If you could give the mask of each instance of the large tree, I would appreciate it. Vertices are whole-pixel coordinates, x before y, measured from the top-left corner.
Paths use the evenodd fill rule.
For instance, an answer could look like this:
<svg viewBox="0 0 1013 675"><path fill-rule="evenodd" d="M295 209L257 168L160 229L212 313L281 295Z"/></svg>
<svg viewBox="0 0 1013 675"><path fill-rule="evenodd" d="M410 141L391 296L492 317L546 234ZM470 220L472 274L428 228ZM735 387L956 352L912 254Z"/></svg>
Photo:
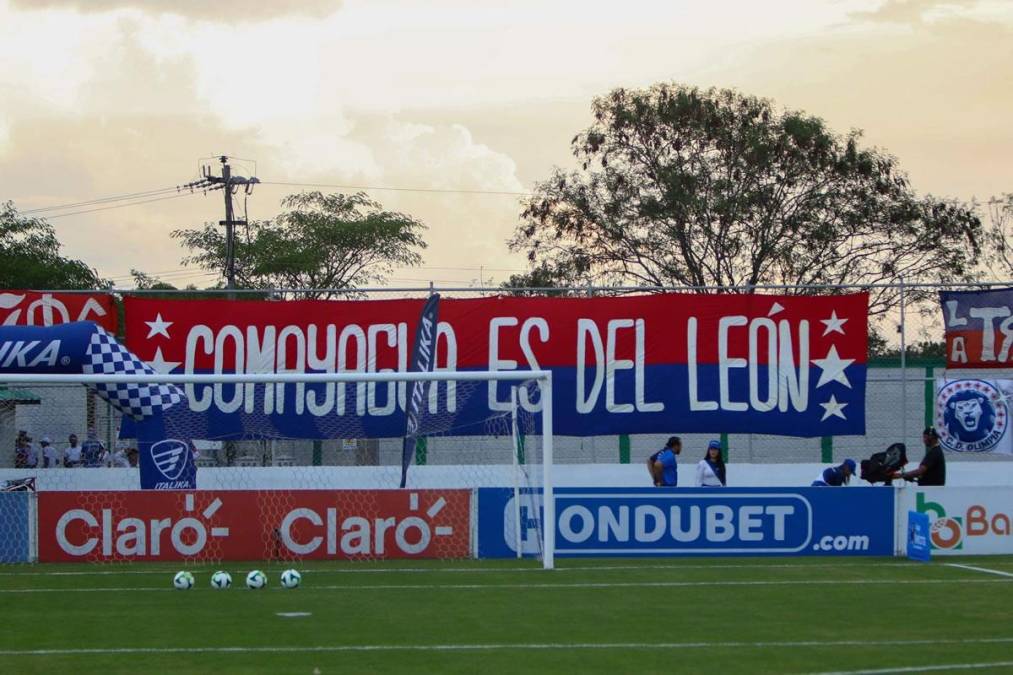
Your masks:
<svg viewBox="0 0 1013 675"><path fill-rule="evenodd" d="M993 274L1001 275L1007 278L1013 278L1013 193L1008 193L999 197L995 197L989 201L987 205L990 219L990 225L988 231L989 255L989 266Z"/></svg>
<svg viewBox="0 0 1013 675"><path fill-rule="evenodd" d="M19 213L12 202L0 203L0 288L71 289L84 289L108 286L109 282L100 278L95 270L82 261L65 257L60 254L61 246L52 227L46 220L29 216Z"/></svg>
<svg viewBox="0 0 1013 675"><path fill-rule="evenodd" d="M788 292L812 292L807 286L833 284L960 281L972 279L983 228L972 204L916 195L894 157L876 149L860 147L860 131L837 135L820 119L800 112L778 110L771 101L729 91L660 83L645 90L618 89L593 101L593 125L573 138L572 149L581 169L570 172L556 169L527 202L510 248L525 252L542 284L548 270L558 285L710 286L747 288L761 284L785 284ZM873 288L869 311L879 314L899 301L896 289ZM917 288L907 297L917 300Z"/></svg>
<svg viewBox="0 0 1013 675"><path fill-rule="evenodd" d="M237 283L240 287L264 289L281 288L328 289L306 295L312 297L352 296L359 287L384 282L395 266L414 266L421 262L420 251L427 246L421 235L426 226L406 214L387 211L362 193L351 195L308 192L288 196L281 202L286 211L272 220L252 221L246 229L240 228L236 238L235 265ZM177 230L171 234L193 253L182 263L216 271L225 269L226 245L224 232L218 226L206 225L199 229Z"/></svg>

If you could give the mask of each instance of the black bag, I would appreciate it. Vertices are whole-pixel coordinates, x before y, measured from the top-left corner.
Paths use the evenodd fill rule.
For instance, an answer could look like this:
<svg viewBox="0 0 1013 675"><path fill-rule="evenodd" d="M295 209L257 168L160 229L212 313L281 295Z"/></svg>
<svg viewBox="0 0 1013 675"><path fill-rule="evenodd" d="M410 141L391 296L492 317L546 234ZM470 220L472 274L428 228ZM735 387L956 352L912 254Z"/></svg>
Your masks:
<svg viewBox="0 0 1013 675"><path fill-rule="evenodd" d="M908 462L905 443L893 443L883 452L875 453L867 460L862 460L860 464L860 478L873 484L880 482L890 485L892 478L892 474L905 466Z"/></svg>

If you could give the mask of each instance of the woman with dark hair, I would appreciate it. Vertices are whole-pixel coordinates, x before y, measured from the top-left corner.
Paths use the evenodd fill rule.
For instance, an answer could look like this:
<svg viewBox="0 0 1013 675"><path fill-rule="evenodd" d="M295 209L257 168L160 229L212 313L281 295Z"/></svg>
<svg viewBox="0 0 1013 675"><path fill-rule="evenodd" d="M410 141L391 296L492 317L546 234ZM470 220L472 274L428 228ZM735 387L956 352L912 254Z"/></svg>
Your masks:
<svg viewBox="0 0 1013 675"><path fill-rule="evenodd" d="M722 458L720 442L712 439L709 443L704 459L699 462L697 466L697 485L700 487L722 487L726 485L726 474L725 465Z"/></svg>

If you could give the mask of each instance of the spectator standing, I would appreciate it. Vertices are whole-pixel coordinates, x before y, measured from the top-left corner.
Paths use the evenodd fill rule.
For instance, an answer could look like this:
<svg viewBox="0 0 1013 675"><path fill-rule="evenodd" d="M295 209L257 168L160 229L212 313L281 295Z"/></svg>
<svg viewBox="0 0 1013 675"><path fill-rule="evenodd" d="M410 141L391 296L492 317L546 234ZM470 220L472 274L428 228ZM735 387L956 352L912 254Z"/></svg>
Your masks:
<svg viewBox="0 0 1013 675"><path fill-rule="evenodd" d="M927 427L923 432L922 439L926 449L924 458L917 468L909 472L899 471L895 473L894 477L906 480L916 480L920 486L945 486L946 477L945 458L940 443L938 434L933 427Z"/></svg>
<svg viewBox="0 0 1013 675"><path fill-rule="evenodd" d="M85 467L92 468L103 466L106 458L106 450L104 445L98 438L96 431L93 429L89 429L87 439L82 443L81 448L82 463Z"/></svg>
<svg viewBox="0 0 1013 675"><path fill-rule="evenodd" d="M17 438L15 445L14 468L27 468L27 464L30 445L30 440L22 431Z"/></svg>
<svg viewBox="0 0 1013 675"><path fill-rule="evenodd" d="M68 438L68 447L64 449L64 466L70 468L79 467L82 463L82 449L78 441L76 434L70 434Z"/></svg>
<svg viewBox="0 0 1013 675"><path fill-rule="evenodd" d="M51 440L47 437L43 437L40 442L42 449L41 449L43 465L44 468L55 468L59 466L60 462L59 452L56 449L52 444Z"/></svg>
<svg viewBox="0 0 1013 675"><path fill-rule="evenodd" d="M131 466L127 455L127 450L122 447L117 447L110 455L110 466L118 468L128 468Z"/></svg>
<svg viewBox="0 0 1013 675"><path fill-rule="evenodd" d="M698 463L696 477L698 487L726 487L726 472L721 450L721 443L717 440L710 440L704 459Z"/></svg>
<svg viewBox="0 0 1013 675"><path fill-rule="evenodd" d="M839 465L828 468L822 471L819 478L812 482L811 486L815 487L830 486L843 486L849 483L856 470L856 462L850 458L845 460Z"/></svg>
<svg viewBox="0 0 1013 675"><path fill-rule="evenodd" d="M682 447L680 438L676 436L671 436L663 448L649 457L647 461L648 467L655 486L660 487L676 487L678 482L677 456L681 451Z"/></svg>
<svg viewBox="0 0 1013 675"><path fill-rule="evenodd" d="M41 454L37 446L32 441L32 437L27 437L26 455L25 468L32 469L40 468L41 460Z"/></svg>

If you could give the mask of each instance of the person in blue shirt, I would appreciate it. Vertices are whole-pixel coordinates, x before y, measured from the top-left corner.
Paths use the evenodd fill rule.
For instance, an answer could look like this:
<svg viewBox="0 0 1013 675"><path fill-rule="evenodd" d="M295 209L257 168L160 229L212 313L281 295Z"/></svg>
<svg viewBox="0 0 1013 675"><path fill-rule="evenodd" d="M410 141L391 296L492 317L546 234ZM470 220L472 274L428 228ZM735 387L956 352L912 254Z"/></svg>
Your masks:
<svg viewBox="0 0 1013 675"><path fill-rule="evenodd" d="M843 463L837 466L830 467L822 471L819 478L812 482L811 486L815 487L830 486L840 486L847 485L854 474L856 470L856 462L851 458L845 459Z"/></svg>
<svg viewBox="0 0 1013 675"><path fill-rule="evenodd" d="M678 479L677 460L676 456L681 452L682 447L680 437L672 436L663 448L649 457L647 461L648 468L656 487L673 487L677 486Z"/></svg>

